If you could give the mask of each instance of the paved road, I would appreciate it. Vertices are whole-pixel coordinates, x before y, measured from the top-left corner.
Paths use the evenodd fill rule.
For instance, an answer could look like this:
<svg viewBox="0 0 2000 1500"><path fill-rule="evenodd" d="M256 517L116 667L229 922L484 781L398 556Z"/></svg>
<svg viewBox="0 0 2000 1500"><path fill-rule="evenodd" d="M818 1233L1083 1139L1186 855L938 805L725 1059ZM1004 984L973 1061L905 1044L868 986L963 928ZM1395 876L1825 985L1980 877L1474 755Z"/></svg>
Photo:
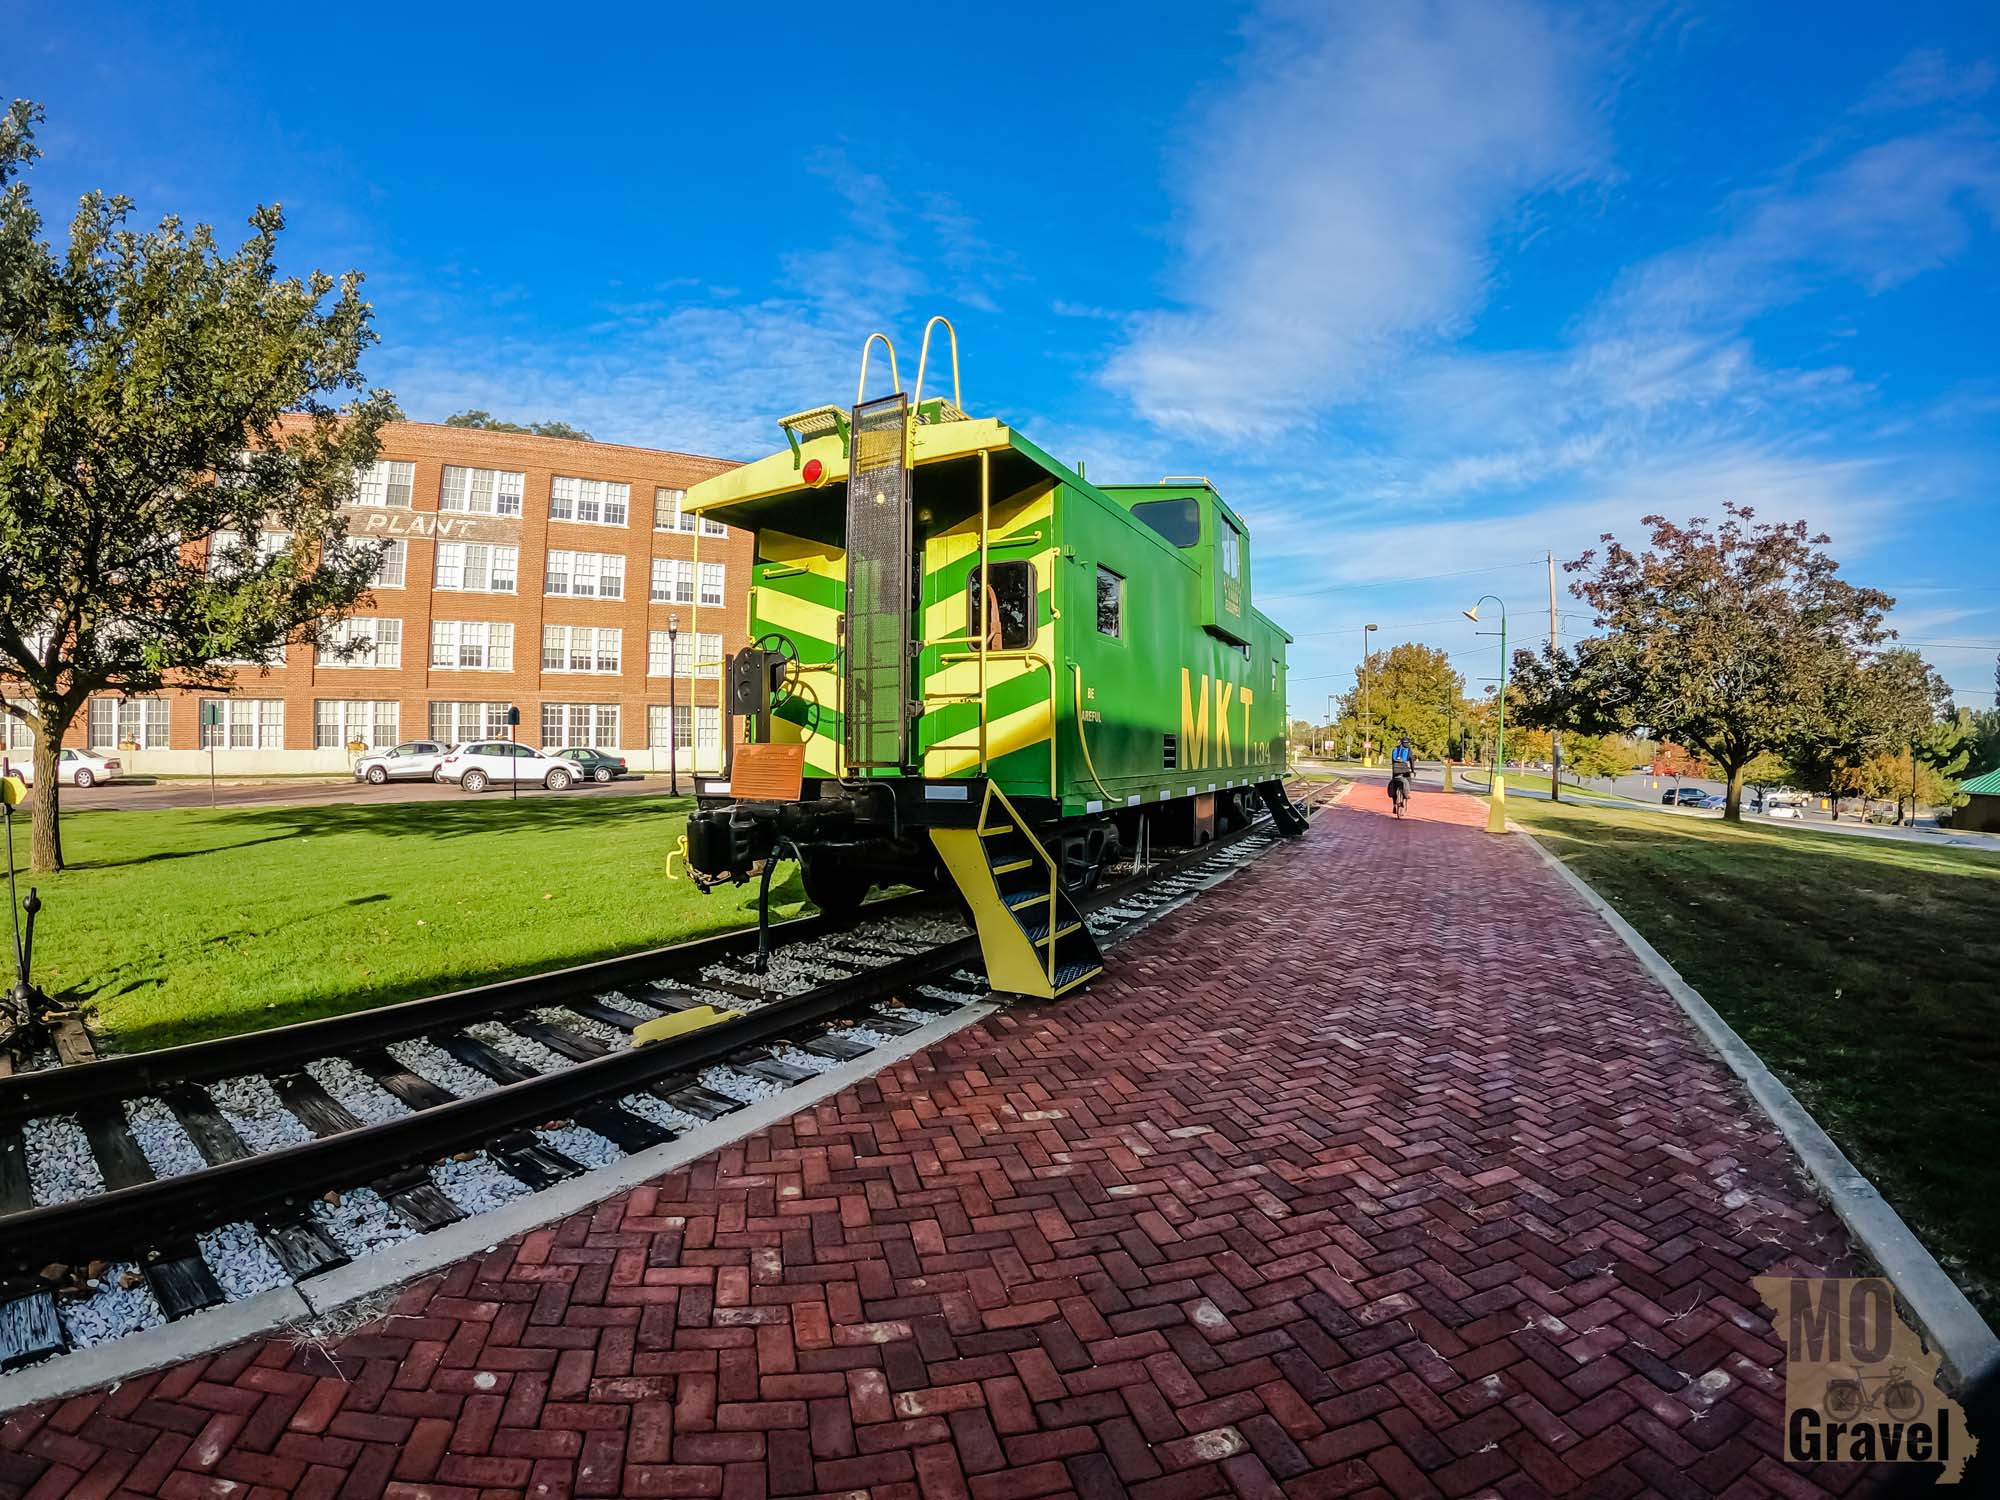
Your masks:
<svg viewBox="0 0 2000 1500"><path fill-rule="evenodd" d="M388 1316L326 1352L279 1336L26 1412L0 1427L1 1482L173 1495L250 1493L784 1497L833 1493L934 1500L1400 1497L1539 1494L1801 1496L1858 1489L1865 1473L1780 1463L1781 1361L1751 1276L1855 1274L1841 1226L1802 1186L1787 1146L1642 967L1521 841L1485 837L1475 800L1419 792L1411 821L1389 820L1365 794L1320 816L1310 834L1118 949L1106 978L1066 1003L1006 1010L744 1142L413 1285Z"/></svg>
<svg viewBox="0 0 2000 1500"><path fill-rule="evenodd" d="M226 807L437 801L472 797L455 786L424 781L393 782L378 788L350 779L330 782L304 780L218 786L214 791L215 805ZM210 808L211 792L207 782L174 781L144 782L117 782L88 789L64 788L61 799L63 810L167 808ZM520 786L518 796L595 796L666 795L670 786L665 775L630 776L607 784L581 783L553 794L540 786ZM481 799L504 798L514 794L504 787L478 794ZM682 794L692 795L692 778L682 776Z"/></svg>

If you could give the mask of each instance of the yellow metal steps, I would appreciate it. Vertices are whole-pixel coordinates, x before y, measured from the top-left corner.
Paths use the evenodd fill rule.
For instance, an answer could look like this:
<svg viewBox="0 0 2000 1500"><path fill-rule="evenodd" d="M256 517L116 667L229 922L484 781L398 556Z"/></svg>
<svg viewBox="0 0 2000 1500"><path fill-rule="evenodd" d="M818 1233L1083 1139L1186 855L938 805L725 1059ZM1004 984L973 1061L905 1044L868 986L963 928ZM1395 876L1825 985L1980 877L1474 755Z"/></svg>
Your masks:
<svg viewBox="0 0 2000 1500"><path fill-rule="evenodd" d="M978 821L972 828L930 830L931 839L974 917L992 989L1043 998L1056 998L1102 973L1102 957L1079 912L1058 884L1058 866L999 790L988 781ZM990 840L1014 837L1027 846L1027 854L992 853Z"/></svg>

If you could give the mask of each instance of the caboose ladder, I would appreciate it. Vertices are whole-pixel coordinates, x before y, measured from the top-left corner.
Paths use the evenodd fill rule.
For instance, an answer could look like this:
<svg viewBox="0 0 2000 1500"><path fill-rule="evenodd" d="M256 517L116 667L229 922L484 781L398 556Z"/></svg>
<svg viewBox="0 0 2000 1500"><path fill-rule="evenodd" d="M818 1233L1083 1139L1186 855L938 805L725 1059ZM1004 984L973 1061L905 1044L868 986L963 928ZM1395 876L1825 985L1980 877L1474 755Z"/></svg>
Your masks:
<svg viewBox="0 0 2000 1500"><path fill-rule="evenodd" d="M989 780L975 828L932 828L929 835L975 919L991 988L1046 999L1058 998L1103 972L1102 955L1075 905L1059 886L1059 866L1019 816L1010 801Z"/></svg>

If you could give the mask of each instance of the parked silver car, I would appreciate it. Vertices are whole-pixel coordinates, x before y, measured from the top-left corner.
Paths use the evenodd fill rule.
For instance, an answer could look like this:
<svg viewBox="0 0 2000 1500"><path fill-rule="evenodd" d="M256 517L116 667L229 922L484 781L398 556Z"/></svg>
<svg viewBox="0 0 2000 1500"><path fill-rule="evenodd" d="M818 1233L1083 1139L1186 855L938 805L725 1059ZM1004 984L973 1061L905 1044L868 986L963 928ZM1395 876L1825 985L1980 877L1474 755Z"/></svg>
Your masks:
<svg viewBox="0 0 2000 1500"><path fill-rule="evenodd" d="M364 755L354 766L355 778L376 785L399 779L433 780L439 765L450 749L448 745L432 741L406 742L389 749Z"/></svg>

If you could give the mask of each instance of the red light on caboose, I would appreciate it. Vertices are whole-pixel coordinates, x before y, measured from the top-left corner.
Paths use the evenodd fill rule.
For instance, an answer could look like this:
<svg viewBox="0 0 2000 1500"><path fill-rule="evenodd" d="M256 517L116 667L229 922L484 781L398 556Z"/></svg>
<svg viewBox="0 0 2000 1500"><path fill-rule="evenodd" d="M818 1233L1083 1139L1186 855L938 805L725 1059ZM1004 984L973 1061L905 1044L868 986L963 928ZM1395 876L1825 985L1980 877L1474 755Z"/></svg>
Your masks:
<svg viewBox="0 0 2000 1500"><path fill-rule="evenodd" d="M807 486L815 487L823 483L826 476L825 467L821 459L813 458L805 463L802 470L802 479Z"/></svg>

